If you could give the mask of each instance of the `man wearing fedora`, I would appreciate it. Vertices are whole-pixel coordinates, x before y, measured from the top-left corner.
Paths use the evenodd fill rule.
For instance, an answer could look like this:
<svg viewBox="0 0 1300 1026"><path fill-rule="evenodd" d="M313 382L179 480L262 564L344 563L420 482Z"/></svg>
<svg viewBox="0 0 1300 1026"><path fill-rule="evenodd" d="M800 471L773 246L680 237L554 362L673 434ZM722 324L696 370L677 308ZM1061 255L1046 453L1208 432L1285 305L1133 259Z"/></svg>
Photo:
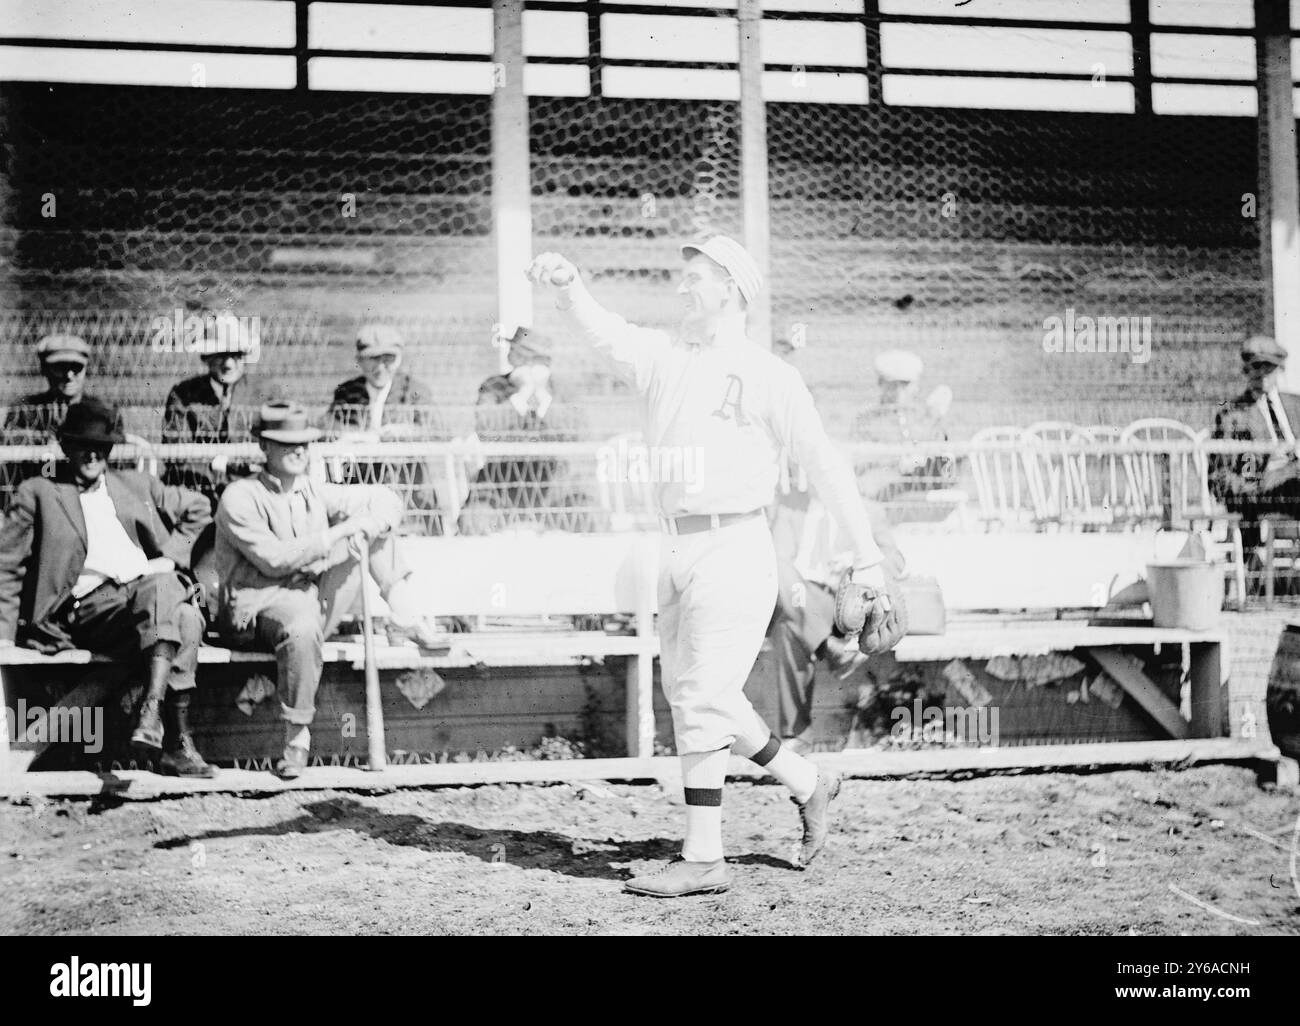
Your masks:
<svg viewBox="0 0 1300 1026"><path fill-rule="evenodd" d="M377 441L430 440L448 437L441 419L433 403L432 391L425 383L400 370L404 357L404 341L400 332L390 325L372 323L361 326L356 339L356 359L362 373L341 383L334 391L327 418L331 438L346 436ZM408 512L426 534L443 534L437 496L425 464L418 459L384 460L364 470L354 463L346 471L342 483L384 483L407 492Z"/></svg>
<svg viewBox="0 0 1300 1026"><path fill-rule="evenodd" d="M187 567L193 542L210 518L210 505L201 494L169 486L142 472L107 470L108 455L124 438L117 410L90 397L70 407L58 435L67 459L53 479L37 476L20 484L0 530L0 645L22 644L47 653L79 647L125 660L142 656L150 667L131 744L152 754L161 748L160 769L171 776L208 777L214 773L195 748L188 729L188 711L204 624L187 581L177 571Z"/></svg>
<svg viewBox="0 0 1300 1026"><path fill-rule="evenodd" d="M1300 428L1300 396L1279 391L1280 373L1287 360L1287 351L1272 338L1258 334L1245 340L1241 353L1246 389L1234 399L1221 403L1215 418L1214 439L1276 443L1280 451L1274 454L1211 454L1209 461L1210 488L1231 512L1241 513L1243 544L1250 551L1259 545L1259 518L1272 512L1300 519L1300 459L1297 455L1297 432Z"/></svg>
<svg viewBox="0 0 1300 1026"><path fill-rule="evenodd" d="M28 432L41 437L24 439L29 442L41 442L54 439L69 407L82 399L85 393L86 373L90 352L89 346L81 337L69 334L53 334L42 337L36 348L41 373L48 383L44 391L21 398L9 411L4 422L4 432L11 436L17 432Z"/></svg>
<svg viewBox="0 0 1300 1026"><path fill-rule="evenodd" d="M247 360L260 346L232 317L217 317L209 322L209 335L198 352L206 366L206 372L183 380L174 386L167 395L163 418L162 439L164 443L224 444L252 441L251 429L257 412L271 396L256 377L247 373ZM164 482L192 488L207 495L215 507L221 485L228 476L245 476L251 469L242 461L231 466L224 455L211 460L183 461L169 464L164 475Z"/></svg>
<svg viewBox="0 0 1300 1026"><path fill-rule="evenodd" d="M286 726L285 747L275 771L285 778L297 777L307 765L316 695L323 666L323 643L358 602L363 584L356 546L369 546L371 573L389 607L391 625L425 648L438 648L441 639L433 619L422 614L408 570L400 560L392 532L402 517L402 500L387 486L318 483L309 476L310 445L322 437L300 404L274 401L262 407L254 430L266 463L260 474L230 483L223 494L216 513L216 568L220 584L218 628L235 645L269 647L276 655L282 714Z"/></svg>

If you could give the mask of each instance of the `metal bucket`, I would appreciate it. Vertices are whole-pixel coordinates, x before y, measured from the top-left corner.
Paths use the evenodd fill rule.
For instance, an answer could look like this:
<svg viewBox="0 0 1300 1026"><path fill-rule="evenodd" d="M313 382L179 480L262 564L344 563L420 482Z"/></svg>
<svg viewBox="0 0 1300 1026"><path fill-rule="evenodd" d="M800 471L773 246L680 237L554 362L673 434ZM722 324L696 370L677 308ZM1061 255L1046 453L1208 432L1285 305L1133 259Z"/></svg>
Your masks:
<svg viewBox="0 0 1300 1026"><path fill-rule="evenodd" d="M1215 564L1199 560L1180 559L1148 564L1147 569L1150 600L1155 627L1207 630L1215 626L1224 598L1222 567Z"/></svg>

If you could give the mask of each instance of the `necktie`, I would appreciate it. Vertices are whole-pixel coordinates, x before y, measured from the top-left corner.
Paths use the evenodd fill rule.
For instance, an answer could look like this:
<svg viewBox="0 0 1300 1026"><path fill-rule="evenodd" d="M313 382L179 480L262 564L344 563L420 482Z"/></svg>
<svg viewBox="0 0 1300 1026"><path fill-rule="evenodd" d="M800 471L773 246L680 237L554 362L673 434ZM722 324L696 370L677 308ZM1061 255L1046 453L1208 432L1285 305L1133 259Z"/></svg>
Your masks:
<svg viewBox="0 0 1300 1026"><path fill-rule="evenodd" d="M310 528L306 492L301 489L294 489L289 494L291 529L296 538L306 537L310 532Z"/></svg>
<svg viewBox="0 0 1300 1026"><path fill-rule="evenodd" d="M1273 392L1268 397L1268 408L1278 439L1290 442L1294 441L1290 426L1286 421L1284 413L1280 408L1280 398Z"/></svg>

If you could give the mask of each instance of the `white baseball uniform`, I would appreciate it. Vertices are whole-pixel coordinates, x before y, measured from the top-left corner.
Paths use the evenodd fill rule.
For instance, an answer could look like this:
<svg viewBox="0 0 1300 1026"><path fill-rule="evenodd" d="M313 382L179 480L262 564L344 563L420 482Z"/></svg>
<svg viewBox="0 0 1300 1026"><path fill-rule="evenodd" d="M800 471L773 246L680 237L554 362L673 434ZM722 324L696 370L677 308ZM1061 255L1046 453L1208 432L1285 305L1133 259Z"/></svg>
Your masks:
<svg viewBox="0 0 1300 1026"><path fill-rule="evenodd" d="M690 455L674 463L695 467L688 481L659 481L657 496L663 527L658 590L663 687L672 709L678 754L714 752L731 746L744 757L767 744L771 734L742 691L758 653L777 597L776 560L764 509L773 502L783 451L792 453L852 541L857 566L870 566L882 561L850 468L826 434L807 387L793 366L747 339L740 314L725 320L712 340L699 342L636 326L600 307L582 287L572 292L572 312L592 343L633 369L638 390L647 400L647 444L655 451Z"/></svg>

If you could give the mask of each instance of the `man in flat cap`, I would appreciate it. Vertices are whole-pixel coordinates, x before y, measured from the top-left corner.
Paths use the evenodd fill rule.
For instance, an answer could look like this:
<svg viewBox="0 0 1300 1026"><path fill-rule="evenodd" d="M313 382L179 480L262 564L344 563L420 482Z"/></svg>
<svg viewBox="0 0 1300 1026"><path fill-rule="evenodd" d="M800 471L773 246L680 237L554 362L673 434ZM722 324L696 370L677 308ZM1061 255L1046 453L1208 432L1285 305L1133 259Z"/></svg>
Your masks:
<svg viewBox="0 0 1300 1026"><path fill-rule="evenodd" d="M188 727L188 712L204 625L189 581L177 571L187 569L194 540L211 518L208 501L198 493L167 486L146 474L106 469L113 446L124 441L119 415L114 408L88 397L70 407L58 434L66 459L52 480L41 475L21 483L0 530L0 647L18 642L47 653L79 647L125 660L144 659L149 668L131 744L149 755L161 750L160 769L170 775L206 777L214 775L193 744Z"/></svg>
<svg viewBox="0 0 1300 1026"><path fill-rule="evenodd" d="M197 349L207 372L184 379L170 390L164 406L162 437L163 443L221 444L251 442L253 422L262 405L273 397L256 377L247 373L247 358L260 350L259 340L251 338L236 317L221 314L208 320L203 345ZM211 459L192 460L169 463L163 481L201 491L208 496L215 511L220 489L228 477L246 476L252 469L241 460L232 466L223 454Z"/></svg>
<svg viewBox="0 0 1300 1026"><path fill-rule="evenodd" d="M943 420L951 401L951 391L944 386L935 389L923 404L918 400L919 380L924 369L922 361L914 353L900 349L890 349L879 354L874 361L879 390L877 403L859 414L852 428L852 440L895 445L946 441L948 436ZM951 486L955 479L955 460L946 454L926 455L908 452L883 464L876 462L861 462L857 468L860 487L867 498L882 503L894 502L908 493Z"/></svg>
<svg viewBox="0 0 1300 1026"><path fill-rule="evenodd" d="M434 403L430 387L402 370L405 346L401 333L389 324L369 323L360 327L355 342L356 359L362 373L341 383L334 392L327 416L328 437L365 441L443 440L448 434ZM433 476L423 461L413 459L373 461L367 464L349 463L341 483L382 483L394 488L407 499L407 518L423 533L437 535L443 533L438 497L431 483Z"/></svg>
<svg viewBox="0 0 1300 1026"><path fill-rule="evenodd" d="M1279 391L1280 373L1287 360L1287 352L1271 337L1256 334L1244 342L1241 353L1245 390L1233 400L1222 402L1217 410L1212 438L1275 443L1278 447L1276 454L1211 454L1209 461L1210 489L1230 511L1241 514L1243 546L1252 552L1260 545L1259 518L1272 512L1300 519L1300 460L1297 456L1297 432L1300 428L1300 396Z"/></svg>
<svg viewBox="0 0 1300 1026"><path fill-rule="evenodd" d="M300 404L275 401L262 407L254 430L266 462L260 474L233 482L223 491L216 517L216 570L220 582L218 628L234 645L269 647L276 657L282 714L286 726L285 747L276 771L285 778L297 777L307 765L316 695L323 667L323 643L358 602L363 581L355 546L369 545L371 573L390 609L390 624L425 648L437 648L442 641L433 619L424 615L392 535L402 516L402 501L386 486L318 483L309 476L310 445L322 437Z"/></svg>
<svg viewBox="0 0 1300 1026"><path fill-rule="evenodd" d="M582 410L558 398L552 380L553 347L550 338L522 325L506 341L509 372L488 377L480 386L475 411L475 433L480 442L568 442L587 434ZM574 512L574 507L590 507L595 501L568 482L569 468L564 461L551 457L506 457L487 460L472 485L460 521L461 534L483 534L528 523L554 529L591 529L589 513Z"/></svg>
<svg viewBox="0 0 1300 1026"><path fill-rule="evenodd" d="M69 334L53 334L42 337L36 348L41 373L49 384L44 391L22 398L9 410L4 426L4 432L12 444L39 444L55 438L70 406L79 402L85 394L86 372L90 354L89 346L81 337ZM28 438L20 437L21 433L28 433Z"/></svg>

